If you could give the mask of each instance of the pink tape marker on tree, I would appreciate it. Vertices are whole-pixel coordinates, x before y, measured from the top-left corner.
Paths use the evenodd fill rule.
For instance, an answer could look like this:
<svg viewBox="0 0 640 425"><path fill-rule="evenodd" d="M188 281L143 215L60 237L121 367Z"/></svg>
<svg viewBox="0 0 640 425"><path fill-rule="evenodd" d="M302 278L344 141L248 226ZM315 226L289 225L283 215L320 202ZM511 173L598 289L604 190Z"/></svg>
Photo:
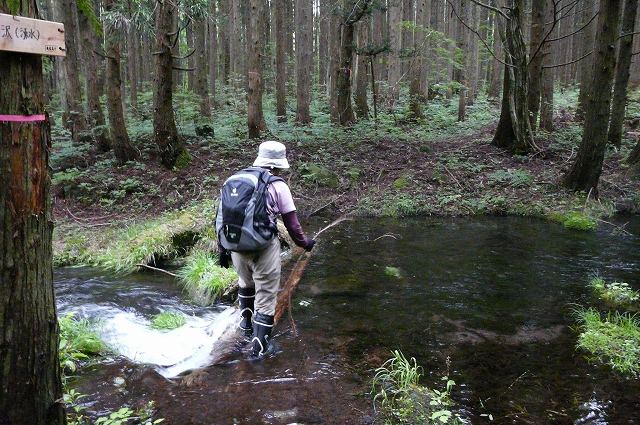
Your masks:
<svg viewBox="0 0 640 425"><path fill-rule="evenodd" d="M39 122L46 120L45 114L39 115L0 115L0 122Z"/></svg>

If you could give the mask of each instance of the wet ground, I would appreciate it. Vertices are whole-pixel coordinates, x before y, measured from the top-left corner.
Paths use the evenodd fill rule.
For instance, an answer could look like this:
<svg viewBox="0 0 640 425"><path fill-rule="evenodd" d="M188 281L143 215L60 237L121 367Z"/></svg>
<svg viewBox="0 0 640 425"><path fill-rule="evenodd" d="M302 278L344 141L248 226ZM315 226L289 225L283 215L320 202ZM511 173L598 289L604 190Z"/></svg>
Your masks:
<svg viewBox="0 0 640 425"><path fill-rule="evenodd" d="M607 280L625 281L640 290L640 221L636 216L623 221L632 235L618 234L605 230L594 233L571 232L556 224L528 219L495 217L472 219L363 220L343 224L329 231L314 255L294 298L293 316L299 333L294 336L287 317L276 330L276 354L261 362L246 361L239 338L227 346L219 364L170 379L163 378L153 367L120 358L83 370L76 383L81 392L86 393L90 411L98 413L125 405L156 401L159 416L171 424L359 424L372 422L373 408L366 393L374 370L398 348L425 368L424 385L440 385L440 377L447 373L446 358L450 359L449 376L457 382L453 397L472 424L489 422L482 414L493 414L494 423L623 424L640 422L640 383L619 378L608 370L588 363L576 349L571 312L576 304L594 304L586 287L590 273L599 272ZM142 326L158 309L174 308L195 315L190 327L199 329L199 320L216 322L226 306L202 310L191 305L165 276L142 274L127 278L101 277L94 270L57 270L57 288L61 310L81 310L88 316L100 317L106 306L110 307L105 323L122 312L138 317L127 322ZM157 346L146 351L170 352L175 348L152 339ZM401 277L388 276L386 266L398 267Z"/></svg>

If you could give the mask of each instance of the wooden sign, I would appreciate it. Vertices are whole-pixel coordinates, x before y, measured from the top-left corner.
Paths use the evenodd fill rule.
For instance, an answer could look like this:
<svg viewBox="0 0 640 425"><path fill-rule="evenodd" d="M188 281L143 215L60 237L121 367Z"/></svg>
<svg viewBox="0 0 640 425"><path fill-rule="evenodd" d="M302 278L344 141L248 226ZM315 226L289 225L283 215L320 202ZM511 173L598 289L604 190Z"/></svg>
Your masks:
<svg viewBox="0 0 640 425"><path fill-rule="evenodd" d="M41 55L62 56L66 55L64 34L64 25L60 23L15 16L4 14L0 14L0 50L36 54Z"/></svg>

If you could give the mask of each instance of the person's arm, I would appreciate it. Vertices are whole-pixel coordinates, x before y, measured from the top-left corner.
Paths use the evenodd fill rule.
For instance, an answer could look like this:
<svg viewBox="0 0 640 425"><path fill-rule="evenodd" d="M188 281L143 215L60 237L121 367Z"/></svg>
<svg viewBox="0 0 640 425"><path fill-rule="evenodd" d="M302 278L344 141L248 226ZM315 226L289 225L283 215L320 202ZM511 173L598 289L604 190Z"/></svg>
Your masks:
<svg viewBox="0 0 640 425"><path fill-rule="evenodd" d="M295 210L289 212L282 215L283 221L288 233L296 245L297 245L303 248L307 251L311 251L315 244L315 240L307 237L304 233L300 224Z"/></svg>

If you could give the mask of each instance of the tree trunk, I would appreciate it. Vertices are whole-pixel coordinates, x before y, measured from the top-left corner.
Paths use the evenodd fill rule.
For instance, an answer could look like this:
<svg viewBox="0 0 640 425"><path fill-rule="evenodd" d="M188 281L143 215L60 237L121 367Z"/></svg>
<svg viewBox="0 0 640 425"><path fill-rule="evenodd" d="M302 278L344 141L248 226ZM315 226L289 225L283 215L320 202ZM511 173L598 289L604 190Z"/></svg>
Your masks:
<svg viewBox="0 0 640 425"><path fill-rule="evenodd" d="M191 92L195 92L195 72L190 70L195 69L195 55L198 55L194 45L194 26L192 20L191 24L186 26L185 31L187 46L187 52L188 56L186 66L186 68L190 71L186 71L187 79L187 90Z"/></svg>
<svg viewBox="0 0 640 425"><path fill-rule="evenodd" d="M129 84L129 89L130 109L132 113L136 114L138 109L138 98L137 69L137 51L136 34L134 28L130 27L127 31L127 68Z"/></svg>
<svg viewBox="0 0 640 425"><path fill-rule="evenodd" d="M242 27L242 19L240 7L240 0L230 0L230 18L231 30L229 34L230 44L230 52L232 64L232 71L234 83L237 87L241 87L243 85L241 79L244 74L242 52L242 36L243 32Z"/></svg>
<svg viewBox="0 0 640 425"><path fill-rule="evenodd" d="M357 63L356 86L354 94L354 100L357 117L360 119L367 119L369 115L369 111L367 99L368 71L369 65L369 61L367 56L363 54L357 54ZM359 49L364 49L369 43L369 31L370 23L368 19L367 20L363 19L357 25L357 44Z"/></svg>
<svg viewBox="0 0 640 425"><path fill-rule="evenodd" d="M211 112L207 76L209 71L208 66L208 60L206 54L206 47L205 43L207 34L206 30L205 17L197 16L192 23L193 29L193 46L195 50L194 56L194 63L195 71L193 71L194 81L194 90L199 99L200 115L207 118L211 117Z"/></svg>
<svg viewBox="0 0 640 425"><path fill-rule="evenodd" d="M419 92L423 102L427 101L429 97L429 75L432 61L432 54L430 42L428 35L428 31L433 28L431 24L432 10L432 0L418 0L416 14L417 23L419 28L415 36L416 49L420 59L419 64Z"/></svg>
<svg viewBox="0 0 640 425"><path fill-rule="evenodd" d="M250 0L249 26L247 31L249 47L248 73L247 77L248 83L248 101L247 112L248 134L249 138L254 139L259 138L261 132L266 130L266 124L264 120L262 102L262 66L261 61L263 32L260 30L261 26L261 18L263 14L262 7L262 0Z"/></svg>
<svg viewBox="0 0 640 425"><path fill-rule="evenodd" d="M540 0L532 2L532 15L530 33L530 43L529 56L530 60L529 73L528 104L530 117L531 127L534 132L536 128L541 95L543 56L542 51L539 47L544 35L544 17L547 15L545 10L548 5L548 0Z"/></svg>
<svg viewBox="0 0 640 425"><path fill-rule="evenodd" d="M97 37L87 18L84 14L79 14L79 23L85 48L84 54L86 81L88 116L89 121L88 124L91 129L98 151L103 152L107 152L111 147L108 129L105 124L105 118L100 102L100 98L103 93L104 84L100 84L100 74L103 68L95 52L100 50L100 42Z"/></svg>
<svg viewBox="0 0 640 425"><path fill-rule="evenodd" d="M521 17L523 0L512 0L510 4L509 19L506 20L503 40L505 44L505 62L510 65L505 67L501 116L492 143L496 146L504 148L516 154L525 154L537 148L533 140L527 102L528 72L526 48L524 41L521 24Z"/></svg>
<svg viewBox="0 0 640 425"><path fill-rule="evenodd" d="M590 85L593 79L594 71L595 54L591 54L590 56L584 59L579 62L579 81L580 89L576 113L577 117L582 118L585 116L586 108L592 93ZM581 39L579 54L580 57L595 49L595 40L596 24L597 20L594 20L591 24L581 31ZM598 9L597 0L586 0L582 6L585 12L583 13L590 19ZM601 5L600 10L603 10Z"/></svg>
<svg viewBox="0 0 640 425"><path fill-rule="evenodd" d="M218 77L218 67L219 63L218 56L218 13L216 5L216 0L209 0L209 12L210 16L208 20L208 43L209 65L209 89L214 107L216 104L216 81Z"/></svg>
<svg viewBox="0 0 640 425"><path fill-rule="evenodd" d="M82 96L79 73L81 68L79 60L80 56L78 42L78 30L76 4L75 0L62 0L63 21L65 28L65 40L66 56L64 60L66 75L66 97L67 101L65 122L67 127L70 131L74 143L78 143L81 132L87 130L87 120L82 105Z"/></svg>
<svg viewBox="0 0 640 425"><path fill-rule="evenodd" d="M542 77L540 111L540 128L549 132L553 132L554 86L554 78L555 70L552 68L542 68ZM542 47L543 67L552 65L553 59L552 50L552 43L545 43ZM550 31L553 20L553 7L547 5L544 18L545 26L544 31L545 34Z"/></svg>
<svg viewBox="0 0 640 425"><path fill-rule="evenodd" d="M340 65L340 55L335 53L340 51L342 31L341 30L341 20L339 14L334 11L331 15L330 24L330 52L332 52L330 55L329 84L330 104L330 112L331 120L334 122L338 121L337 92L337 82L336 78Z"/></svg>
<svg viewBox="0 0 640 425"><path fill-rule="evenodd" d="M458 121L461 122L466 120L466 98L468 86L468 81L467 77L468 73L469 56L468 47L468 39L467 30L458 19L456 23L458 27L457 34L457 46L463 54L462 62L459 69L457 71L457 80L460 85L459 93L458 112ZM470 6L469 2L465 0L460 0L458 3L458 12L462 21L464 22L468 22Z"/></svg>
<svg viewBox="0 0 640 425"><path fill-rule="evenodd" d="M630 153L626 161L628 164L632 165L636 165L640 164L640 141L637 141L635 146Z"/></svg>
<svg viewBox="0 0 640 425"><path fill-rule="evenodd" d="M121 83L120 37L121 32L114 26L107 23L105 27L106 44L105 49L107 58L106 75L107 106L112 142L115 158L119 164L123 164L128 161L136 159L138 155L137 151L131 146L127 132L122 104ZM106 12L110 12L114 6L114 0L105 0L104 4Z"/></svg>
<svg viewBox="0 0 640 425"><path fill-rule="evenodd" d="M220 38L222 62L221 69L221 79L224 85L228 85L230 81L229 82L231 71L231 60L230 37L230 33L231 31L229 22L230 16L230 9L229 4L231 0L218 0L220 7L219 6L221 20L220 21Z"/></svg>
<svg viewBox="0 0 640 425"><path fill-rule="evenodd" d="M401 5L398 0L391 0L388 7L389 29L389 46L391 50L388 55L388 77L390 105L392 107L399 98L400 90L401 69L400 58L402 48L401 29Z"/></svg>
<svg viewBox="0 0 640 425"><path fill-rule="evenodd" d="M491 76L488 89L488 98L497 99L500 95L502 82L502 77L504 73L504 65L495 59L491 57L492 65L492 70L490 76ZM493 51L496 57L501 60L504 60L503 46L499 32L499 25L497 21L501 17L494 17L493 28Z"/></svg>
<svg viewBox="0 0 640 425"><path fill-rule="evenodd" d="M186 152L183 141L179 138L176 126L172 101L173 73L173 58L171 49L176 35L172 36L174 25L174 18L178 12L175 3L164 1L156 4L155 28L156 38L154 47L155 57L154 100L154 138L159 150L161 164L170 169L175 165L178 158Z"/></svg>
<svg viewBox="0 0 640 425"><path fill-rule="evenodd" d="M286 122L287 118L286 111L286 87L287 77L286 50L285 11L285 3L291 0L276 0L274 14L275 12L276 55L275 57L276 65L276 116L278 122Z"/></svg>
<svg viewBox="0 0 640 425"><path fill-rule="evenodd" d="M630 73L630 68L632 56L633 39L633 35L623 37L619 42L618 57L615 78L614 91L612 103L611 118L608 135L608 141L618 148L621 147L624 120L626 107L627 89ZM637 11L638 0L626 0L622 17L622 23L621 34L633 34L635 30L635 23Z"/></svg>
<svg viewBox="0 0 640 425"><path fill-rule="evenodd" d="M412 27L414 23L414 0L402 0L402 21L403 23L401 27L402 36L401 47L402 55L407 57L414 48L413 37L413 31ZM410 71L411 61L404 59L406 60L401 60L401 73L407 75Z"/></svg>
<svg viewBox="0 0 640 425"><path fill-rule="evenodd" d="M615 65L615 43L619 33L619 19L622 0L602 0L598 19L596 45L597 51L594 60L594 69L590 95L585 113L585 121L582 141L574 164L564 179L564 185L572 190L590 192L597 197L597 187L602 168L607 141L607 133L610 113L611 95Z"/></svg>
<svg viewBox="0 0 640 425"><path fill-rule="evenodd" d="M319 10L320 14L319 31L318 57L319 69L319 82L320 86L326 86L327 84L328 77L327 73L329 68L328 63L329 59L329 45L330 13L330 0L319 0Z"/></svg>
<svg viewBox="0 0 640 425"><path fill-rule="evenodd" d="M53 221L50 192L50 169L48 160L51 147L50 126L45 120L33 122L0 122L0 221L0 424L65 425L66 421L64 409L58 351L59 333L53 287L52 256L52 237ZM0 51L0 74L3 78L0 93L0 110L3 114L32 116L44 114L42 56ZM36 0L14 2L0 0L0 12L34 18L38 18Z"/></svg>
<svg viewBox="0 0 640 425"><path fill-rule="evenodd" d="M296 0L295 9L296 33L296 68L297 90L296 122L303 124L307 124L311 122L310 109L311 85L312 74L311 69L311 57L313 48L312 43L312 26L313 4L308 0Z"/></svg>
<svg viewBox="0 0 640 425"><path fill-rule="evenodd" d="M479 57L477 36L472 32L467 30L467 50L468 58L466 62L468 67L466 75L467 83L467 105L473 105L477 96L478 88ZM477 30L480 26L479 24L480 16L478 8L474 3L469 4L470 10L468 15L472 23L471 27Z"/></svg>

